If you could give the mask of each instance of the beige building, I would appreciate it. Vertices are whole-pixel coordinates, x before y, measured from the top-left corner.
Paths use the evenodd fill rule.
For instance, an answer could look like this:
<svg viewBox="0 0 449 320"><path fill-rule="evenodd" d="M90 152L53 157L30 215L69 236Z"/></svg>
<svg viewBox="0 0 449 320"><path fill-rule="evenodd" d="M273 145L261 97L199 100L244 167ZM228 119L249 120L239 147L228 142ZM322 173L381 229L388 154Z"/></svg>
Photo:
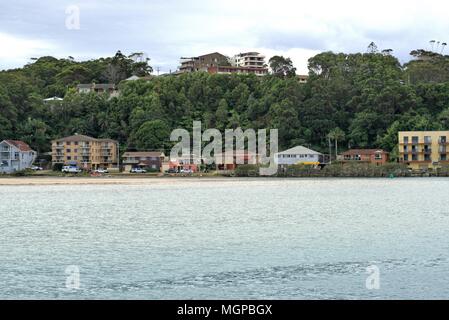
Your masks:
<svg viewBox="0 0 449 320"><path fill-rule="evenodd" d="M440 168L443 165L448 165L449 141L449 131L411 131L409 132L399 132L399 161L408 165L409 168L416 170L422 169L423 170Z"/></svg>
<svg viewBox="0 0 449 320"><path fill-rule="evenodd" d="M74 136L67 137L52 141L52 161L53 165L57 164L70 165L76 166L82 169L89 169L110 168L117 167L118 163L118 142L110 139L98 139L82 135L72 135Z"/></svg>

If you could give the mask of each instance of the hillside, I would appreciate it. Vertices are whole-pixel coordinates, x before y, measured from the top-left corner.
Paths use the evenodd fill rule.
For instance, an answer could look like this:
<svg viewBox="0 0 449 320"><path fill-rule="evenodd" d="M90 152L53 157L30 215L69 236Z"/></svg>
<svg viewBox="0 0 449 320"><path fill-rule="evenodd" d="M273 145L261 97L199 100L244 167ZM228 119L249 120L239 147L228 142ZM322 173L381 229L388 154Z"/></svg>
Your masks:
<svg viewBox="0 0 449 320"><path fill-rule="evenodd" d="M191 128L193 120L201 120L206 128L278 128L280 132L280 145L285 148L300 144L324 151L328 148L328 134L338 127L344 132L341 147L381 147L391 151L395 149L398 130L416 130L449 129L449 64L447 56L433 55L415 51L416 59L403 66L390 53L349 54L324 52L309 60L309 83L301 84L293 77L286 78L271 76L211 75L203 73L155 77L149 81L120 81L134 74L147 75L152 69L145 63L135 63L121 55L78 63L72 59L41 58L23 68L0 72L0 140L9 138L22 139L40 152L50 151L50 139L76 133L119 140L123 149L153 149L170 148L169 135L174 128ZM121 95L112 99L94 94L78 95L74 89L77 83L120 83ZM65 97L63 102L53 108L42 100L54 96Z"/></svg>

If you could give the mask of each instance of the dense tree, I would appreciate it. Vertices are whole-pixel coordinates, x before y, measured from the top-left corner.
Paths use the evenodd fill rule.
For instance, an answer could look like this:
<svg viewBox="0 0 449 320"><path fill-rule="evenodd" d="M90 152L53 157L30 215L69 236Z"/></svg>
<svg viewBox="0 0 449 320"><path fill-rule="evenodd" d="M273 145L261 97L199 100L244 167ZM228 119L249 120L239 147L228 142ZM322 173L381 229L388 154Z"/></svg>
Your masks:
<svg viewBox="0 0 449 320"><path fill-rule="evenodd" d="M42 57L20 69L0 71L0 139L23 139L40 152L50 151L51 139L76 133L119 140L123 150L131 148L140 150L170 148L169 135L174 128L190 129L194 120L202 121L204 128L232 128L278 128L281 149L301 144L327 153L329 132L343 131L345 138L340 134L333 134L332 138L342 150L348 147L385 148L396 157L397 131L402 130L449 130L449 60L447 56L420 50L412 52L413 60L402 66L390 51L376 49L365 53L350 54L327 52L320 53L309 60L309 81L305 85L297 82L291 60L281 57L273 57L269 62L275 74L262 77L251 75L211 75L203 72L173 76L163 76L135 81L122 81L133 74L146 75L151 71L146 58L127 57L119 51L115 56L80 62L72 58L62 59ZM75 88L79 82L111 82L119 84L120 96L112 98L106 95L88 94L77 94ZM54 96L64 97L63 101L57 104L43 103L43 99Z"/></svg>
<svg viewBox="0 0 449 320"><path fill-rule="evenodd" d="M292 77L296 75L296 69L293 65L293 61L289 58L285 58L282 56L273 56L269 61L269 65L271 70L274 75L282 77Z"/></svg>

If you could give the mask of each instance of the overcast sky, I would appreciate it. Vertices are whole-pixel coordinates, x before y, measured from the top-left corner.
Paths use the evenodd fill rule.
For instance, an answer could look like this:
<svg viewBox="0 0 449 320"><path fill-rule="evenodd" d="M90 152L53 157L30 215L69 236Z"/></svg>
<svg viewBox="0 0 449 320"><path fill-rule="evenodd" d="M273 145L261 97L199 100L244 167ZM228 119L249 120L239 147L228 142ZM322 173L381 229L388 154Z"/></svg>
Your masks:
<svg viewBox="0 0 449 320"><path fill-rule="evenodd" d="M429 41L433 39L443 42L449 41L449 5L447 1L397 0L357 1L307 0L229 0L223 1L207 0L128 0L124 1L112 0L0 0L0 69L20 67L29 62L30 58L51 55L59 58L72 56L79 60L113 55L118 49L127 54L144 51L151 59L151 66L165 72L176 69L180 56L193 56L217 51L227 55L253 50L259 51L269 57L276 54L290 56L301 74L307 72L307 59L319 52L330 50L338 52L365 52L369 42L374 41L380 49L393 49L395 54L403 61L407 60L412 49L429 47ZM76 13L70 5L79 8L79 29L76 28Z"/></svg>

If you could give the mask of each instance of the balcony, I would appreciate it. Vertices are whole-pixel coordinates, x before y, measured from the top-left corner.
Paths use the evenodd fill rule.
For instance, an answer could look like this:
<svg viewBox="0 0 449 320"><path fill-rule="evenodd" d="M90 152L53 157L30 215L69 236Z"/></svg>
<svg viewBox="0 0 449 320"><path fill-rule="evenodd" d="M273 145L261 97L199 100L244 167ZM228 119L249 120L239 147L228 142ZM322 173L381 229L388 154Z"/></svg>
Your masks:
<svg viewBox="0 0 449 320"><path fill-rule="evenodd" d="M141 161L138 160L127 159L123 160L123 164L137 164Z"/></svg>

